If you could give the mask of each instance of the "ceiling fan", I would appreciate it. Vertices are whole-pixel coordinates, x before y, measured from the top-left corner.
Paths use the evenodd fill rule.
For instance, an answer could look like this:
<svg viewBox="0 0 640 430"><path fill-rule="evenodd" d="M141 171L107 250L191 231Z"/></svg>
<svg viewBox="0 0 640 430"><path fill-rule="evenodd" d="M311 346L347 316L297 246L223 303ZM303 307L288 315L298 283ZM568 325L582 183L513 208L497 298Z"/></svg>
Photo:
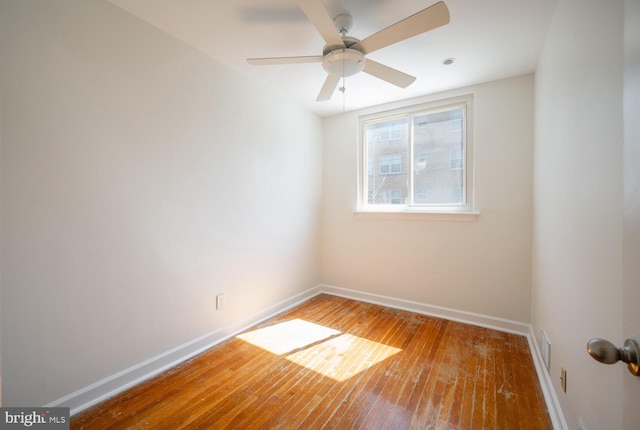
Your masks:
<svg viewBox="0 0 640 430"><path fill-rule="evenodd" d="M337 87L341 78L353 75L362 71L404 89L415 81L415 77L395 69L366 58L367 54L449 23L450 18L447 6L441 1L382 30L362 40L347 36L347 32L351 29L353 21L349 14L341 14L332 19L321 0L298 0L299 6L326 42L321 55L309 56L258 58L248 58L248 62L253 65L265 65L315 63L321 63L328 75L317 97L317 101L329 100Z"/></svg>

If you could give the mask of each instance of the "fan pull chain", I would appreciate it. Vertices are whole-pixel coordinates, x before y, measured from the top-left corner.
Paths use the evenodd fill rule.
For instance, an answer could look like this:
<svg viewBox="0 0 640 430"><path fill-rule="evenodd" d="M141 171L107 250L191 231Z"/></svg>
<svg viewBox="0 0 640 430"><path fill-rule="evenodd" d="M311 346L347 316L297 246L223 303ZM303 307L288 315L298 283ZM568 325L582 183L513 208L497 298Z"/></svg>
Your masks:
<svg viewBox="0 0 640 430"><path fill-rule="evenodd" d="M343 60L342 65L343 72L342 75L342 86L339 90L342 92L343 106L343 114L346 110L346 97L345 93L346 89L346 85L345 80L346 82L345 71L345 64ZM345 51L345 49L343 49L343 54Z"/></svg>
<svg viewBox="0 0 640 430"><path fill-rule="evenodd" d="M341 88L340 89L341 93L342 91L343 104L342 109L343 107L343 113L346 112L346 98L345 91L346 93L345 82L345 78L343 75L343 83Z"/></svg>

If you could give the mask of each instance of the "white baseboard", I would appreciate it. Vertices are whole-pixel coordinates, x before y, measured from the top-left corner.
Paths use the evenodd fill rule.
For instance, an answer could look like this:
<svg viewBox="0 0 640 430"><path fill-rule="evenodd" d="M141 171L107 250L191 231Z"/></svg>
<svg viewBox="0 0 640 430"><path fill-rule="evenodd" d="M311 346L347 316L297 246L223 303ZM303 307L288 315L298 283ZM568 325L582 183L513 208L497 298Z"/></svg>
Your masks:
<svg viewBox="0 0 640 430"><path fill-rule="evenodd" d="M319 285L240 320L163 353L115 374L46 405L46 407L66 406L71 408L71 416L78 413L161 373L191 358L228 339L252 326L281 313L323 293L446 319L521 335L527 337L534 363L554 428L558 430L566 430L567 427L549 376L542 364L542 359L533 335L531 326L526 323L432 305L328 285Z"/></svg>
<svg viewBox="0 0 640 430"><path fill-rule="evenodd" d="M393 308L422 314L497 330L525 336L529 333L529 325L521 322L505 319L464 311L457 310L438 306L380 295L328 285L320 285L321 292L334 295Z"/></svg>
<svg viewBox="0 0 640 430"><path fill-rule="evenodd" d="M320 286L316 286L251 315L163 353L115 374L45 405L45 407L55 407L59 406L70 407L70 414L74 415L144 381L149 379L191 358L228 339L248 328L298 305L321 293Z"/></svg>
<svg viewBox="0 0 640 430"><path fill-rule="evenodd" d="M557 397L553 387L551 378L547 370L535 337L531 324L527 337L536 372L540 383L554 430L569 430Z"/></svg>

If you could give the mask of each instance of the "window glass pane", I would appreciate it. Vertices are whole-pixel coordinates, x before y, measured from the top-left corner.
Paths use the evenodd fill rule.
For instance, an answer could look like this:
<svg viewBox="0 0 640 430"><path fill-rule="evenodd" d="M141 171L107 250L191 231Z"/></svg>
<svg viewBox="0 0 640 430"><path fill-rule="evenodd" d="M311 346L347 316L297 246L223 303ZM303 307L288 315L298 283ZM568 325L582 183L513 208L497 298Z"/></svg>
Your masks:
<svg viewBox="0 0 640 430"><path fill-rule="evenodd" d="M452 145L449 149L449 165L450 169L462 169L462 144L458 145Z"/></svg>
<svg viewBox="0 0 640 430"><path fill-rule="evenodd" d="M413 166L413 203L427 205L456 205L464 203L463 162L464 143L463 136L463 107L443 112L419 114L413 118L413 151L414 155Z"/></svg>
<svg viewBox="0 0 640 430"><path fill-rule="evenodd" d="M463 123L463 114L462 109L456 109L458 110L451 111L449 112L450 120L449 126L451 131L461 131L463 126L462 121Z"/></svg>
<svg viewBox="0 0 640 430"><path fill-rule="evenodd" d="M408 194L409 148L409 119L405 117L366 123L365 127L367 166L372 166L367 168L367 195L369 204L406 204L406 198Z"/></svg>
<svg viewBox="0 0 640 430"><path fill-rule="evenodd" d="M395 190L391 190L391 203L394 204L403 204L403 194L402 190L398 189L393 189Z"/></svg>

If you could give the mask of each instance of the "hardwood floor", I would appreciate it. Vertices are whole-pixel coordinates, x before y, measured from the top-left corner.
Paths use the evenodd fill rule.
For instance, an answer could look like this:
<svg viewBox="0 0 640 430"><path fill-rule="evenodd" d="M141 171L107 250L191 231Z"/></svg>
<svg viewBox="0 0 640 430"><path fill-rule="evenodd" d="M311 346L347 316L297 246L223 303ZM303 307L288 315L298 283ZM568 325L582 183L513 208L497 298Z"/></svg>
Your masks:
<svg viewBox="0 0 640 430"><path fill-rule="evenodd" d="M552 427L525 337L327 295L321 295L246 332L153 379L131 389L73 418L71 429L363 429L548 429Z"/></svg>

